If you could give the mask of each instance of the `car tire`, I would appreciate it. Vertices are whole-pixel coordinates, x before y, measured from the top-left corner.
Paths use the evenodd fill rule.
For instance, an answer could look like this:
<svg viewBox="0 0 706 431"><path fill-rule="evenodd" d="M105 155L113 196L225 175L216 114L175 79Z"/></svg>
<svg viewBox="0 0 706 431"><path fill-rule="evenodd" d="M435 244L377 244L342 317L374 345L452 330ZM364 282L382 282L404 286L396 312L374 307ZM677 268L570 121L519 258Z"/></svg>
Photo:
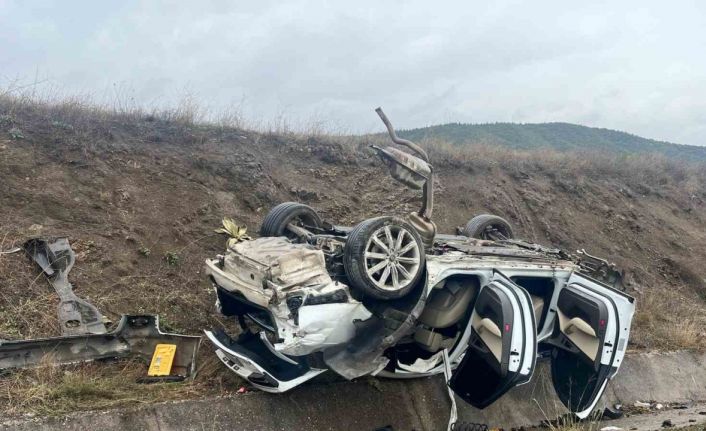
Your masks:
<svg viewBox="0 0 706 431"><path fill-rule="evenodd" d="M506 220L496 215L488 214L483 214L474 217L467 223L462 232L467 237L487 240L508 239L514 238L514 235L512 227Z"/></svg>
<svg viewBox="0 0 706 431"><path fill-rule="evenodd" d="M285 202L273 207L263 220L260 230L260 236L265 237L287 236L293 239L298 238L287 230L287 225L292 222L307 226L318 227L322 227L322 220L315 210L308 206L297 202Z"/></svg>
<svg viewBox="0 0 706 431"><path fill-rule="evenodd" d="M379 217L366 220L357 225L348 235L344 249L344 267L351 287L367 296L383 300L397 299L407 295L415 286L424 272L425 254L423 242L416 229L407 222L397 217Z"/></svg>

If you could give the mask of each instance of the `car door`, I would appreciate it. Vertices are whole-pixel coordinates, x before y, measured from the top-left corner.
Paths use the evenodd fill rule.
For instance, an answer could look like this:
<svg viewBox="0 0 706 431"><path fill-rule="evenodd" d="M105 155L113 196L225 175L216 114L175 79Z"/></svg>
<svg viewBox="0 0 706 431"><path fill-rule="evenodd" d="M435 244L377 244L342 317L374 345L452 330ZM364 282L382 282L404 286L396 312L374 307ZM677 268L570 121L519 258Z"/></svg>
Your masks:
<svg viewBox="0 0 706 431"><path fill-rule="evenodd" d="M471 333L469 344L461 362L452 375L449 385L456 394L470 404L478 408L485 408L513 387L528 382L534 370L537 353L535 319L529 294L521 287L499 272L495 272L490 282L480 290L471 317Z"/></svg>
<svg viewBox="0 0 706 431"><path fill-rule="evenodd" d="M553 385L558 396L565 406L580 418L584 418L590 414L604 391L608 381L614 376L623 360L628 340L631 322L635 307L634 298L581 274L574 272L569 278L566 285L559 293L556 305L557 316L551 341L551 373Z"/></svg>

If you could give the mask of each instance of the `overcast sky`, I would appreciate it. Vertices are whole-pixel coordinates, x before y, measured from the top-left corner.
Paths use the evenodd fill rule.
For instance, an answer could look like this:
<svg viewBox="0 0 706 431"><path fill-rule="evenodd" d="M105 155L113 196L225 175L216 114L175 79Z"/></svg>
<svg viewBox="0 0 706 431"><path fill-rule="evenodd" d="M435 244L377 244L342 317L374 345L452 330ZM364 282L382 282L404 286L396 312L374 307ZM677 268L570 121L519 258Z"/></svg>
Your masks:
<svg viewBox="0 0 706 431"><path fill-rule="evenodd" d="M351 2L265 1L22 1L0 0L0 83L42 81L43 88L60 89L63 94L84 93L102 101L135 99L135 103L151 106L173 105L187 93L214 111L238 106L248 118L265 123L282 116L299 127L321 122L329 129L354 132L383 131L372 109L381 104L399 129L449 122L538 122L561 121L623 130L646 137L687 144L706 145L706 1L592 1L588 2L488 1Z"/></svg>

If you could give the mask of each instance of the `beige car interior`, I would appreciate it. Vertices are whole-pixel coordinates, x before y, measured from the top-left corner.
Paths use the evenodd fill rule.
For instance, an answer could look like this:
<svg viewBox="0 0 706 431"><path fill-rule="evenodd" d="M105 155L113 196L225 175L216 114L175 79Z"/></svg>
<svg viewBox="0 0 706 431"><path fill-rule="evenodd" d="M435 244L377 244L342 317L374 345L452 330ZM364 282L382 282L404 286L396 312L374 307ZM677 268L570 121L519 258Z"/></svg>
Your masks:
<svg viewBox="0 0 706 431"><path fill-rule="evenodd" d="M473 328L481 339L487 346L499 364L502 357L502 333L499 327L491 319L482 317L477 314L475 314L471 323Z"/></svg>
<svg viewBox="0 0 706 431"><path fill-rule="evenodd" d="M567 336L578 348L591 359L595 361L598 354L600 341L592 327L584 320L578 317L569 318L559 309L558 311L559 325L561 332Z"/></svg>
<svg viewBox="0 0 706 431"><path fill-rule="evenodd" d="M432 328L446 328L458 322L468 310L469 305L475 298L478 292L478 283L473 279L452 279L446 281L442 288L435 288L418 321Z"/></svg>
<svg viewBox="0 0 706 431"><path fill-rule="evenodd" d="M544 299L540 296L530 294L531 299L537 327L539 331L539 325L545 303Z"/></svg>
<svg viewBox="0 0 706 431"><path fill-rule="evenodd" d="M457 323L466 313L478 294L479 285L476 279L470 278L451 278L443 281L443 285L435 287L419 320L424 326L419 327L414 336L415 341L427 351L436 352L455 340L445 338L434 329L447 328ZM486 318L471 322L473 327L481 338L490 349L496 359L500 362L502 346L501 329L491 320ZM544 297L531 294L532 305L536 321L538 326L545 306Z"/></svg>
<svg viewBox="0 0 706 431"><path fill-rule="evenodd" d="M444 347L450 347L456 339L445 337L434 329L447 328L459 322L468 311L470 306L476 298L479 288L477 280L470 278L459 279L451 278L444 281L442 286L435 287L419 319L424 326L420 326L414 336L415 341L428 351L435 352Z"/></svg>

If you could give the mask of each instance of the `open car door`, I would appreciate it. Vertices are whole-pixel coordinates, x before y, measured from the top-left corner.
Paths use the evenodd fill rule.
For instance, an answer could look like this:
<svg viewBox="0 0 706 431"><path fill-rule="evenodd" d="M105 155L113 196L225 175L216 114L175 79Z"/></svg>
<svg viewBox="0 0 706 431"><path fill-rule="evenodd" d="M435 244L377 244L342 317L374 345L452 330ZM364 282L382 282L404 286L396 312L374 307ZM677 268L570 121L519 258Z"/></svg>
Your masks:
<svg viewBox="0 0 706 431"><path fill-rule="evenodd" d="M633 298L586 276L574 272L570 277L565 288L560 291L556 305L557 315L554 332L551 342L553 346L551 354L551 372L553 385L559 398L568 409L583 419L591 413L604 391L608 381L615 375L623 359L627 345L631 322L635 307Z"/></svg>
<svg viewBox="0 0 706 431"><path fill-rule="evenodd" d="M468 348L461 362L452 375L449 385L456 394L470 404L478 408L485 408L513 387L529 382L534 369L537 353L535 319L529 294L522 288L497 271L490 282L480 290L471 318L471 335Z"/></svg>

